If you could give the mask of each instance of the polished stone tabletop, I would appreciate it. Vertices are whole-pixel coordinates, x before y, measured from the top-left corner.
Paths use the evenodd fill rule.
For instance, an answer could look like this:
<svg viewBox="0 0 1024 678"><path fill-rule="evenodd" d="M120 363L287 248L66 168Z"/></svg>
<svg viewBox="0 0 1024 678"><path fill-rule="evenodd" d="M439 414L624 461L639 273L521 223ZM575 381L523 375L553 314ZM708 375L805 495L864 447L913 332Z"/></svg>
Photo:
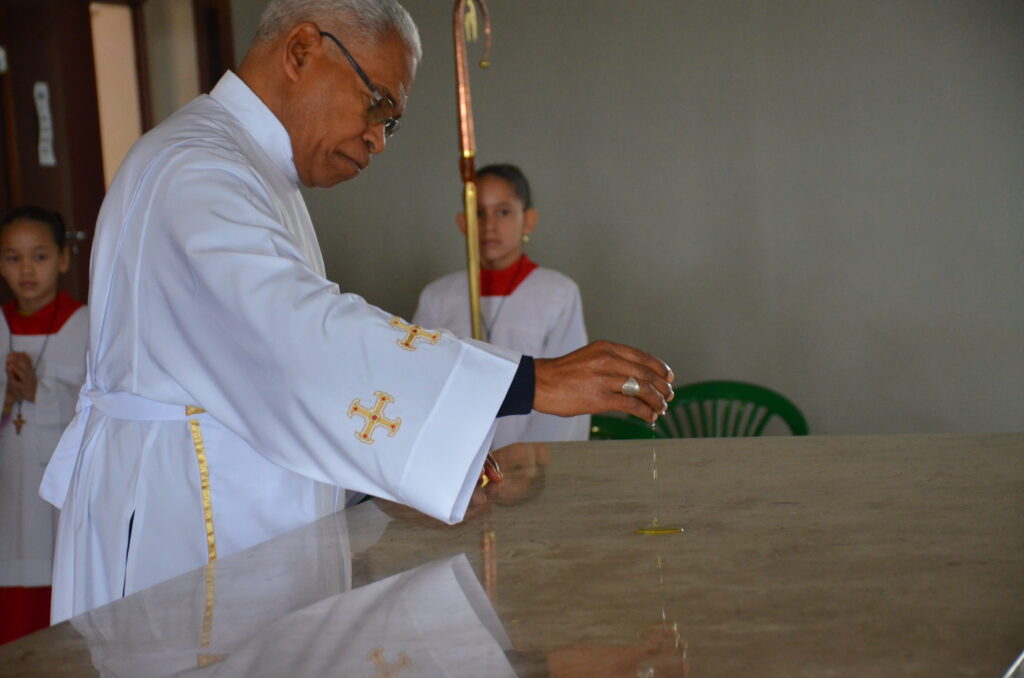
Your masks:
<svg viewBox="0 0 1024 678"><path fill-rule="evenodd" d="M665 677L1004 676L1024 647L1024 434L627 441L512 446L500 452L507 480L477 493L466 522L446 527L400 506L370 502L0 648L0 676L337 676L409 678L416 676Z"/></svg>

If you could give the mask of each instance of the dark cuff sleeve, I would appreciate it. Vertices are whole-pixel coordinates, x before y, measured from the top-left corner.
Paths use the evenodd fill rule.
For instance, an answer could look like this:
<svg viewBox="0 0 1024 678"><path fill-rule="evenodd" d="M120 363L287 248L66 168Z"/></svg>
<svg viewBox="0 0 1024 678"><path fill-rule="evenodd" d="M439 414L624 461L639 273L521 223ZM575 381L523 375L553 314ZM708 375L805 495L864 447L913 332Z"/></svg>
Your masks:
<svg viewBox="0 0 1024 678"><path fill-rule="evenodd" d="M523 355L505 398L497 413L497 417L513 415L528 414L532 411L535 387L535 371L534 360L532 356Z"/></svg>

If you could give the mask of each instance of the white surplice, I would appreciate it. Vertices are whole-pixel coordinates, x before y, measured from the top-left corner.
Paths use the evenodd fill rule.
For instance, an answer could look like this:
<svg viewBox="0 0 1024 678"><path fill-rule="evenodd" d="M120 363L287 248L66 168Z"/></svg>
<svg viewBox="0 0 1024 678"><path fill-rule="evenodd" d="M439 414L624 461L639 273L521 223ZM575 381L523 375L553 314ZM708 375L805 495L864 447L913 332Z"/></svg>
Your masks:
<svg viewBox="0 0 1024 678"><path fill-rule="evenodd" d="M572 279L556 271L541 267L534 270L507 296L481 296L481 312L490 343L538 358L551 358L561 356L584 346L587 342L579 288ZM426 285L421 294L413 322L423 326L445 328L460 337L472 336L468 299L468 281L465 272L455 272ZM583 416L565 418L533 411L529 414L504 417L499 420L493 442L494 449L518 442L538 442L588 440L591 417Z"/></svg>
<svg viewBox="0 0 1024 678"><path fill-rule="evenodd" d="M12 335L4 317L0 315L0 354L6 355L9 349L28 354L36 366L37 388L34 402L24 401L21 405L21 416L25 422L19 435L13 420L17 415L17 405L10 420L0 431L0 586L50 586L57 511L37 494L45 468L65 428L74 415L77 396L85 377L85 361L88 336L88 310L82 306L74 312L55 334ZM0 394L7 386L6 371L0 368Z"/></svg>
<svg viewBox="0 0 1024 678"><path fill-rule="evenodd" d="M518 366L519 354L444 336L410 338L398 319L325 280L317 239L300 192L287 131L243 81L229 71L208 96L201 96L141 139L128 154L101 208L93 251L89 372L75 416L49 466L39 491L62 508L55 559L52 620L59 621L302 525L336 509L337 487L396 500L450 523L462 518L490 442L494 418Z"/></svg>

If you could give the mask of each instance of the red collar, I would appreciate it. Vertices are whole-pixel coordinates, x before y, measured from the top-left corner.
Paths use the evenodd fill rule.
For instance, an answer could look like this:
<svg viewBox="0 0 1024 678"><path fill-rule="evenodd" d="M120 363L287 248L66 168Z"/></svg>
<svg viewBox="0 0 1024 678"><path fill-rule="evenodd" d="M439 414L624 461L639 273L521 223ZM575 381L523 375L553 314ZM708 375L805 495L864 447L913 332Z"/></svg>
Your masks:
<svg viewBox="0 0 1024 678"><path fill-rule="evenodd" d="M57 333L65 323L83 304L69 296L66 292L60 291L52 302L32 314L27 316L20 313L17 308L16 301L12 300L3 305L3 313L12 335L37 335Z"/></svg>
<svg viewBox="0 0 1024 678"><path fill-rule="evenodd" d="M515 290L538 266L524 254L515 263L506 268L498 270L481 269L481 296L507 296L512 294Z"/></svg>

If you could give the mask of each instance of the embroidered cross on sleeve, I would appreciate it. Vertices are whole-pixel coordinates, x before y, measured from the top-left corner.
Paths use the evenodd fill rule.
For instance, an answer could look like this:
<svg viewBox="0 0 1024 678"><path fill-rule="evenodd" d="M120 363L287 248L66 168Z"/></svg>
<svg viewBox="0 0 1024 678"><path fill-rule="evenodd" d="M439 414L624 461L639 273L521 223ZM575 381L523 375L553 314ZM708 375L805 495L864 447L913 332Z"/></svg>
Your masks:
<svg viewBox="0 0 1024 678"><path fill-rule="evenodd" d="M415 342L419 340L428 341L431 345L435 345L441 340L441 332L424 330L421 326L408 324L397 317L393 317L390 321L391 326L406 333L404 338L395 340L397 345L407 351L416 351Z"/></svg>
<svg viewBox="0 0 1024 678"><path fill-rule="evenodd" d="M372 445L375 441L373 435L377 428L384 428L387 432L388 437L393 437L398 431L402 422L401 418L389 419L385 417L384 410L389 404L394 403L394 397L382 391L374 391L377 400L373 407L369 409L364 406L358 397L351 402L348 412L349 418L359 416L364 418L365 424L362 429L355 432L355 437L362 442Z"/></svg>

